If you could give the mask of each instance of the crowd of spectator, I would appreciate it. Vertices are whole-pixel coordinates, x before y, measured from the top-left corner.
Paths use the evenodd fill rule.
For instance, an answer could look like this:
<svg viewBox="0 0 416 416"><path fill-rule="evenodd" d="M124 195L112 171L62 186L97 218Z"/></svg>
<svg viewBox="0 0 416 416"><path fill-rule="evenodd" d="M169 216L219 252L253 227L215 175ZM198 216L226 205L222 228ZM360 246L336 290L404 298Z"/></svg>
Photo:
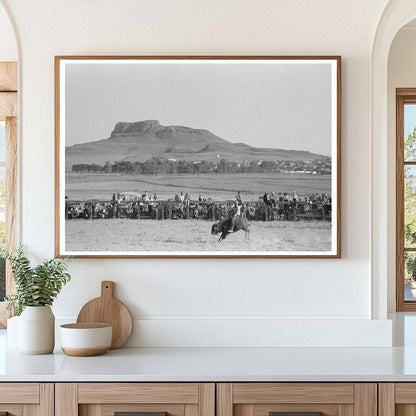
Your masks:
<svg viewBox="0 0 416 416"><path fill-rule="evenodd" d="M251 220L273 220L322 219L330 219L332 203L330 195L315 193L299 196L296 191L291 193L283 192L265 192L257 198L245 198L239 190L234 198L222 201L214 201L211 197L205 198L201 194L196 198L192 198L188 192L182 192L175 194L173 198L166 200L160 200L157 194L145 191L144 193L130 192L114 193L110 201L93 201L87 202L67 201L66 205L67 219L81 218L86 219L134 218L173 219L206 219L217 220L225 216L238 216L245 217Z"/></svg>

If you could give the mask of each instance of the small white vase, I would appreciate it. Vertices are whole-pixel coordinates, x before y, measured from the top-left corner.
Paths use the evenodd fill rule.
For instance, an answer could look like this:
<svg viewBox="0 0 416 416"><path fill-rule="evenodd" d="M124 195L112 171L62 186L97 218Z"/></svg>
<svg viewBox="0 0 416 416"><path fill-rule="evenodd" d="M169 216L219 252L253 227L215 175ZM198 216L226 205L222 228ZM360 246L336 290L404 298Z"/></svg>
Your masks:
<svg viewBox="0 0 416 416"><path fill-rule="evenodd" d="M31 354L35 355L40 354L48 354L53 352L55 340L55 336L54 332L55 326L55 318L50 306L34 306L36 307L27 306L20 316L19 323L19 351L23 354Z"/></svg>

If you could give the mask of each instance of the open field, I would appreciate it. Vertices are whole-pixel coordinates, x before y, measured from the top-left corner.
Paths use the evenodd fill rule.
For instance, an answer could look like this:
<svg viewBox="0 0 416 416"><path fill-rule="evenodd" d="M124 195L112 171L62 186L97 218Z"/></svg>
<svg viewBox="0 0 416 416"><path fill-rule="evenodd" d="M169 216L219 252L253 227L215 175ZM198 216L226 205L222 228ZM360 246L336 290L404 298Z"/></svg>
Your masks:
<svg viewBox="0 0 416 416"><path fill-rule="evenodd" d="M65 195L71 200L86 200L91 199L110 200L113 193L128 191L143 193L147 190L152 196L155 192L159 199L170 199L180 192L189 193L191 197L195 199L201 194L203 198L216 200L233 199L237 191L241 191L244 200L257 199L266 192L285 192L292 193L296 191L299 196L315 193L331 193L331 175L317 175L289 173L227 174L212 175L208 174L170 175L163 176L151 175L139 175L94 173L67 173Z"/></svg>
<svg viewBox="0 0 416 416"><path fill-rule="evenodd" d="M246 241L244 230L229 235L226 239L218 245L217 241L219 236L211 235L212 221L196 220L166 220L162 221L150 220L110 219L108 220L66 220L66 250L79 252L104 251L114 252L129 251L159 251L172 252L195 251L210 251L214 252L241 251L263 252L278 251L329 251L331 247L331 223L325 222L289 222L285 221L261 222L253 222L250 228L250 240Z"/></svg>

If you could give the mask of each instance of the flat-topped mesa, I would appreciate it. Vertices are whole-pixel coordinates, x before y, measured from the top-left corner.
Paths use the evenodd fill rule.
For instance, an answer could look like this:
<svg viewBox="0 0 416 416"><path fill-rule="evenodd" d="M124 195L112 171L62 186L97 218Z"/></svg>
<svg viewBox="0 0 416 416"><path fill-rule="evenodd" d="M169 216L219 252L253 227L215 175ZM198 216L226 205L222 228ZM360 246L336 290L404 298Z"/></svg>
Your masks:
<svg viewBox="0 0 416 416"><path fill-rule="evenodd" d="M161 127L161 126L158 120L143 120L145 121L133 122L118 122L115 126L111 134L111 137L130 136L139 135L152 129Z"/></svg>
<svg viewBox="0 0 416 416"><path fill-rule="evenodd" d="M210 131L181 125L162 125L156 120L143 120L132 122L120 122L116 123L110 137L100 140L81 143L66 147L65 167L67 171L71 171L73 165L80 164L93 164L104 166L107 161L114 162L121 161L138 162L143 163L154 158L174 159L178 161L197 162L203 161L218 163L220 159L240 163L244 161L256 162L260 160L267 161L296 161L322 159L327 159L327 156L310 153L306 151L253 147L244 143L235 144L214 134Z"/></svg>

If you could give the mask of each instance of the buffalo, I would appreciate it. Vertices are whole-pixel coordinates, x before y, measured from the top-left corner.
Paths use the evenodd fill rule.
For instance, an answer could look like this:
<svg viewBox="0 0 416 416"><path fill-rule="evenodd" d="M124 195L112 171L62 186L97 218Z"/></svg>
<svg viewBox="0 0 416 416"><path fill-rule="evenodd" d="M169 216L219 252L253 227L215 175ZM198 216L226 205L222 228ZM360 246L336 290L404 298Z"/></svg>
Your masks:
<svg viewBox="0 0 416 416"><path fill-rule="evenodd" d="M245 230L245 239L249 239L249 223L247 219L242 217L238 216L234 218L234 225L232 217L225 217L221 219L218 223L213 224L211 230L211 234L214 235L221 233L221 235L217 242L220 242L226 238L228 234L232 232L236 232L240 230Z"/></svg>

